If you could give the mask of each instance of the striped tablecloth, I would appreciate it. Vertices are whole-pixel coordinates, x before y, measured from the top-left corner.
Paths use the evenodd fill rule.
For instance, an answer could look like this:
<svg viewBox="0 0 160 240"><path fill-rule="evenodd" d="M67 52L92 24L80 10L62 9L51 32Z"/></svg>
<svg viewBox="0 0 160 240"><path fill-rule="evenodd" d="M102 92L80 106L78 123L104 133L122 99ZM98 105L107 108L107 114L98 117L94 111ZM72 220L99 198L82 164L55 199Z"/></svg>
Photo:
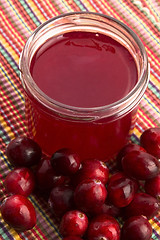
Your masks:
<svg viewBox="0 0 160 240"><path fill-rule="evenodd" d="M1 59L0 82L0 202L5 197L4 180L6 176L12 168L5 155L5 149L10 140L16 137L27 133L24 117L24 99L21 82L19 78L19 71L18 67L19 57L26 40L35 28L48 19L63 13L75 11L88 11L104 13L113 17L125 23L136 32L144 44L147 51L151 68L150 81L146 92L140 104L136 125L132 137L132 141L137 143L140 135L146 128L160 126L160 36L160 0L68 0L1 0L0 5L1 15L0 13L1 36ZM48 240L61 239L57 227L56 222L48 207L46 202L42 199L33 194L29 198L35 207L37 214L37 224L32 230L22 233L18 233L4 222L0 214L0 239L13 239L17 240L22 239L44 239ZM151 221L153 229L152 239L156 240L160 239L160 215L156 215Z"/></svg>

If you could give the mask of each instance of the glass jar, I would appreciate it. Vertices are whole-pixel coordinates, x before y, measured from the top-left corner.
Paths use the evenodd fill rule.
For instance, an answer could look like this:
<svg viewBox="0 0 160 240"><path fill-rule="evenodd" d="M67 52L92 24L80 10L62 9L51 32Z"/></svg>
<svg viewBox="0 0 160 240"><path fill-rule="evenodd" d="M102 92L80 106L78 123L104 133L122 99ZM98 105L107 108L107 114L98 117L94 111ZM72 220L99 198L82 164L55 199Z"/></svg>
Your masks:
<svg viewBox="0 0 160 240"><path fill-rule="evenodd" d="M63 148L69 148L79 153L82 159L93 158L97 158L106 161L117 153L125 144L133 129L136 118L136 114L138 105L143 96L147 86L149 78L149 66L146 52L142 43L135 33L131 29L121 22L111 17L99 13L83 12L75 12L61 15L48 20L37 28L28 39L22 52L19 65L20 69L20 75L25 92L25 100L26 120L29 136L33 138L42 148L43 152L48 155L52 154L57 150ZM81 31L98 33L106 35L114 39L126 48L133 57L136 64L138 76L138 80L134 88L124 97L118 101L108 105L97 107L86 108L70 106L56 101L45 94L37 85L31 75L30 70L31 61L36 51L50 38L55 38L60 35L75 31Z"/></svg>

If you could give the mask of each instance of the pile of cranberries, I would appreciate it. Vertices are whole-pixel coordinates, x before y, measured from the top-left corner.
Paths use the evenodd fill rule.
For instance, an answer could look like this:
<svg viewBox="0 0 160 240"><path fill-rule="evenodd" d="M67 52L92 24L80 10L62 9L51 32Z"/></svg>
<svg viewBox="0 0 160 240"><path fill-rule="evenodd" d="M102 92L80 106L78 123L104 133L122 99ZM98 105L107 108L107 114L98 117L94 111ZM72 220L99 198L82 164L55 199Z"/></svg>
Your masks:
<svg viewBox="0 0 160 240"><path fill-rule="evenodd" d="M54 153L50 159L42 155L40 147L32 140L26 137L19 137L11 141L7 147L6 152L8 159L15 167L7 176L4 183L8 195L3 201L1 205L1 213L4 221L17 230L24 231L31 229L36 223L36 213L32 204L27 198L36 187L44 196L48 196L48 205L59 220L59 230L64 240L132 240L150 240L152 235L152 228L148 220L157 214L159 210L160 190L160 166L159 162L160 156L160 128L151 128L143 132L140 138L140 145L129 143L121 149L117 156L117 170L114 174L110 174L107 165L98 159L89 159L82 161L78 154L68 149L61 149Z"/></svg>

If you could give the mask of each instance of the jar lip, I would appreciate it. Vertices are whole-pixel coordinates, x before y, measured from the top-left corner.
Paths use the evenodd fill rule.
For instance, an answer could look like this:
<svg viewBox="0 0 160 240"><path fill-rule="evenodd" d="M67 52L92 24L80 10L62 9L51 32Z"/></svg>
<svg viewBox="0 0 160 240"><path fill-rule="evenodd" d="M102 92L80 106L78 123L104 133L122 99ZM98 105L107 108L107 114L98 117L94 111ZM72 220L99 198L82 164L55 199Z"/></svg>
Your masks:
<svg viewBox="0 0 160 240"><path fill-rule="evenodd" d="M142 92L144 93L145 90L147 86L148 81L145 80L147 76L145 75L149 73L149 65L146 51L144 46L138 36L126 25L122 22L110 16L104 14L93 12L86 12L83 11L79 12L71 12L63 14L61 14L50 19L43 23L33 31L33 32L28 39L21 54L19 64L20 74L24 88L26 87L30 87L30 90L34 91L34 94L38 94L38 95L37 99L41 101L47 108L52 109L52 106L56 106L56 107L64 109L66 111L70 111L78 114L79 113L83 114L84 113L102 112L107 111L109 112L115 109L119 109L121 105L125 104L130 99L132 99L132 97L137 91L140 87L141 86L143 86ZM90 16L92 15L101 17L111 21L117 24L123 28L127 32L131 35L133 39L137 44L139 48L143 54L143 68L141 73L135 86L134 87L126 96L119 100L111 104L95 107L77 107L64 104L53 99L46 95L37 85L34 81L32 77L30 72L29 65L28 65L22 60L27 52L27 48L29 44L34 38L37 33L43 28L47 25L56 20L62 18L69 16L74 16L74 15L78 16L79 15ZM24 68L27 78L28 82L24 81L22 76L24 72L23 70ZM146 68L146 73L145 71Z"/></svg>

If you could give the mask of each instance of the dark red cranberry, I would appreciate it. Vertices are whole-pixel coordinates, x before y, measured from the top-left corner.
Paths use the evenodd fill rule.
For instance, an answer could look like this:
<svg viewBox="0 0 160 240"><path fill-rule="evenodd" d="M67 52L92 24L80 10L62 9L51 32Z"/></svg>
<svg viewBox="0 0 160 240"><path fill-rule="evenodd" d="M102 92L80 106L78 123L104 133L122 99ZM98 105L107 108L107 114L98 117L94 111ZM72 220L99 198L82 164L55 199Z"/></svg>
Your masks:
<svg viewBox="0 0 160 240"><path fill-rule="evenodd" d="M131 143L129 143L123 147L119 152L116 158L117 164L118 169L120 170L124 169L122 168L122 164L121 162L123 157L130 152L135 151L142 151L146 152L146 150L141 146L137 144Z"/></svg>
<svg viewBox="0 0 160 240"><path fill-rule="evenodd" d="M76 187L74 194L74 200L76 205L81 211L88 212L92 212L92 209L97 207L97 206L101 205L105 202L107 194L107 191L104 184L99 180L95 179L87 179L83 181Z"/></svg>
<svg viewBox="0 0 160 240"><path fill-rule="evenodd" d="M122 178L126 178L127 177L128 178L126 174L123 172L120 171L115 173L109 178L108 185L112 182L118 179ZM136 179L130 178L130 181L131 179L134 185L135 191L136 192L137 192L139 188L139 183Z"/></svg>
<svg viewBox="0 0 160 240"><path fill-rule="evenodd" d="M126 177L121 177L123 178L116 179L111 181L108 186L107 191L108 189L108 195L109 199L113 205L114 205L119 208L127 206L133 199L133 198L135 194L135 189L134 184L132 180Z"/></svg>
<svg viewBox="0 0 160 240"><path fill-rule="evenodd" d="M51 191L53 187L59 186L63 184L64 185L68 183L69 183L69 177L60 175L57 175L57 174L51 165L50 160L51 159L44 158L46 159L42 159L38 165L35 173L36 181L38 189L39 189L43 192L47 192L47 193Z"/></svg>
<svg viewBox="0 0 160 240"><path fill-rule="evenodd" d="M155 177L146 181L144 186L145 192L158 199L159 201L160 199L160 174Z"/></svg>
<svg viewBox="0 0 160 240"><path fill-rule="evenodd" d="M65 213L73 208L73 191L71 187L69 186L62 185L60 186L54 187L51 192L50 195L48 202L50 207L57 216L60 217L65 214Z"/></svg>
<svg viewBox="0 0 160 240"><path fill-rule="evenodd" d="M159 209L159 205L158 200L148 194L144 193L140 192L142 193L136 193L133 200L125 209L125 215L126 217L142 215L146 216L149 220L150 219L156 215L158 213Z"/></svg>
<svg viewBox="0 0 160 240"><path fill-rule="evenodd" d="M119 240L120 238L120 228L118 222L112 217L108 215L104 214L102 214L92 219L88 227L87 236L88 238L86 239L91 240L100 240L104 239L111 240Z"/></svg>
<svg viewBox="0 0 160 240"><path fill-rule="evenodd" d="M160 128L150 128L146 130L142 133L142 134L140 138L140 143L142 147L146 149L147 152L151 154L157 158L160 158Z"/></svg>
<svg viewBox="0 0 160 240"><path fill-rule="evenodd" d="M17 166L28 167L36 164L40 161L42 154L40 146L34 141L32 139L25 137L17 137L11 141L7 147L6 152L8 159L13 165Z"/></svg>
<svg viewBox="0 0 160 240"><path fill-rule="evenodd" d="M35 181L34 176L31 170L27 168L19 168L12 170L7 176L4 183L6 189L8 193L17 194L19 194L27 197L28 196L32 193L35 186Z"/></svg>
<svg viewBox="0 0 160 240"><path fill-rule="evenodd" d="M122 160L122 164L124 172L130 177L141 180L146 180L154 177L158 175L159 171L159 167L160 165L158 161L155 157L148 153L144 152L133 151L124 156Z"/></svg>
<svg viewBox="0 0 160 240"><path fill-rule="evenodd" d="M121 240L150 240L152 235L152 229L151 225L148 221L144 216L135 216L133 217L129 217L131 218L127 219L122 228L121 235Z"/></svg>
<svg viewBox="0 0 160 240"><path fill-rule="evenodd" d="M70 236L63 238L63 240L84 240L82 238L75 236Z"/></svg>
<svg viewBox="0 0 160 240"><path fill-rule="evenodd" d="M78 171L74 177L73 181L74 185L77 185L82 181L89 178L92 179L98 179L104 184L106 184L108 180L109 175L109 171L108 168L105 163L96 159L88 159L83 162L82 165L81 169Z"/></svg>
<svg viewBox="0 0 160 240"><path fill-rule="evenodd" d="M110 202L106 202L102 205L98 206L92 210L92 211L91 215L93 216L102 215L100 214L105 214L109 215L113 217L119 217L121 214L121 208L118 208L111 203Z"/></svg>
<svg viewBox="0 0 160 240"><path fill-rule="evenodd" d="M69 149L65 149L65 148L57 151L53 154L51 160L51 164L55 170L58 174L67 175L71 175L75 173L79 170L80 166L80 159L79 155L73 152Z"/></svg>
<svg viewBox="0 0 160 240"><path fill-rule="evenodd" d="M112 177L109 178L108 185L114 181L118 179L120 179L126 177L125 173L121 171L117 172L110 176Z"/></svg>
<svg viewBox="0 0 160 240"><path fill-rule="evenodd" d="M63 216L61 221L59 230L63 237L72 236L82 237L85 233L87 229L88 225L88 219L86 215L82 212L77 210L72 210L74 211L69 211Z"/></svg>
<svg viewBox="0 0 160 240"><path fill-rule="evenodd" d="M36 213L34 208L31 202L25 197L21 195L11 195L11 196L7 198L2 202L1 209L1 213L4 220L7 223L12 227L19 231L25 231L30 229L34 227L36 223Z"/></svg>

